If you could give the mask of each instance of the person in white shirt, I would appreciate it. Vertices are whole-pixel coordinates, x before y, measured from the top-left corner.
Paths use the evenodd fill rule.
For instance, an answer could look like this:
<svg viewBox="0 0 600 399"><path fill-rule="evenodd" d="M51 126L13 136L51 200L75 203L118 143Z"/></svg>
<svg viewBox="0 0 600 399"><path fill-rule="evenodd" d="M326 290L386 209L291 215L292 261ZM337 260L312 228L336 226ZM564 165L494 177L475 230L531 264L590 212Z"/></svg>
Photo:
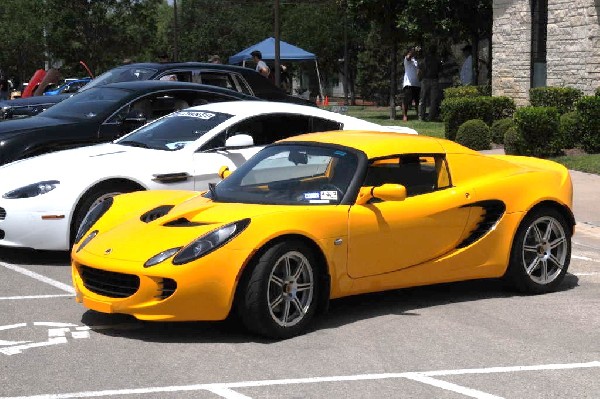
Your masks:
<svg viewBox="0 0 600 399"><path fill-rule="evenodd" d="M256 71L260 73L264 77L268 78L270 73L270 69L267 65L262 59L262 54L260 51L256 50L251 52L251 56L253 57L253 60L256 64Z"/></svg>
<svg viewBox="0 0 600 399"><path fill-rule="evenodd" d="M415 103L415 109L417 109L418 111L420 94L420 83L417 72L418 68L418 62L415 56L417 50L413 47L409 47L406 52L403 60L404 66L403 91L403 121L407 121L408 119L407 113L413 100Z"/></svg>

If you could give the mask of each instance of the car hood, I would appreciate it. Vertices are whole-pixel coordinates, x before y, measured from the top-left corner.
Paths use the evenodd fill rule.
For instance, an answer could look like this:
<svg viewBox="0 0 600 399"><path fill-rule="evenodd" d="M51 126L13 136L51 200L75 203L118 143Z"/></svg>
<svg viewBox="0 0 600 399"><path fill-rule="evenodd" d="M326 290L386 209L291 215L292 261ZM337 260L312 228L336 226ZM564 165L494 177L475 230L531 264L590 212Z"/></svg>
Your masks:
<svg viewBox="0 0 600 399"><path fill-rule="evenodd" d="M62 95L48 96L34 96L25 98L21 98L10 100L0 101L0 108L14 108L28 106L34 106L44 104L57 103L72 96L72 94L60 94Z"/></svg>
<svg viewBox="0 0 600 399"><path fill-rule="evenodd" d="M2 121L0 124L0 139L6 139L20 134L24 132L29 132L35 130L44 130L60 128L77 123L74 121L65 120L40 116L34 116L28 118L9 120Z"/></svg>
<svg viewBox="0 0 600 399"><path fill-rule="evenodd" d="M4 191L45 180L64 180L72 184L89 185L99 178L106 176L113 176L117 177L141 175L150 177L154 173L168 173L183 172L184 161L171 152L131 147L110 143L101 144L56 152L16 161L0 167L0 186Z"/></svg>
<svg viewBox="0 0 600 399"><path fill-rule="evenodd" d="M288 222L300 217L304 222L314 214L314 218L323 218L324 206L318 212L307 212L310 205L271 205L228 203L215 203L197 193L178 191L148 191L117 196L111 208L92 229L100 231L98 235L86 245L82 252L103 259L121 260L135 263L131 267L138 267L151 257L167 249L183 247L204 235L228 224L246 219L251 219L245 236L237 237L226 245L229 250L252 250L258 238L268 236L271 230L282 230L277 221L287 220ZM178 204L170 209L164 209L165 206L172 206ZM110 255L105 254L110 247Z"/></svg>

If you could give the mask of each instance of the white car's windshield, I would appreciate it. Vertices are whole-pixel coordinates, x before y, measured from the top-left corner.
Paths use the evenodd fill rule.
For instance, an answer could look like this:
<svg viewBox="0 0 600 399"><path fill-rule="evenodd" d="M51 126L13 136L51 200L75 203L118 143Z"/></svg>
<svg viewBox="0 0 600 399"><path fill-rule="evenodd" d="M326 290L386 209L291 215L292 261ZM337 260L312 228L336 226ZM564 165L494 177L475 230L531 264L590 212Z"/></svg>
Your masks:
<svg viewBox="0 0 600 399"><path fill-rule="evenodd" d="M110 70L97 77L84 86L79 89L78 92L82 92L92 88L112 83L143 80L148 80L157 73L157 70L149 68L129 67L119 67Z"/></svg>
<svg viewBox="0 0 600 399"><path fill-rule="evenodd" d="M265 148L207 193L216 202L231 202L269 204L339 204L345 195L357 169L358 157L353 151L330 146L290 144L291 145L277 145Z"/></svg>
<svg viewBox="0 0 600 399"><path fill-rule="evenodd" d="M232 115L223 113L202 111L195 111L187 110L173 113L146 125L134 132L116 141L117 144L142 147L160 150L173 151L183 148L188 144L197 140L210 130L232 117Z"/></svg>

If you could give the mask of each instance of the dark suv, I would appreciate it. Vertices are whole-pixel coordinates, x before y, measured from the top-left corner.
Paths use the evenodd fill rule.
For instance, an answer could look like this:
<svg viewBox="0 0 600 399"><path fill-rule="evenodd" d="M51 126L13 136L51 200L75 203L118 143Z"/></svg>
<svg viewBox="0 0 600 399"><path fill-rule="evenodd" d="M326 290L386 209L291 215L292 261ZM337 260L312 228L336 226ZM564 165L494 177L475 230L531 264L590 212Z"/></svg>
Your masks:
<svg viewBox="0 0 600 399"><path fill-rule="evenodd" d="M289 95L252 69L236 66L209 63L189 62L181 62L177 63L139 63L123 65L112 69L102 74L81 88L78 92L84 91L90 88L112 83L145 80L173 80L198 83L226 88L263 99L273 101L287 102L305 105L316 105L311 102L302 98ZM0 101L0 119L5 119L35 115L57 103L73 95L72 93L53 96L38 96L20 99Z"/></svg>

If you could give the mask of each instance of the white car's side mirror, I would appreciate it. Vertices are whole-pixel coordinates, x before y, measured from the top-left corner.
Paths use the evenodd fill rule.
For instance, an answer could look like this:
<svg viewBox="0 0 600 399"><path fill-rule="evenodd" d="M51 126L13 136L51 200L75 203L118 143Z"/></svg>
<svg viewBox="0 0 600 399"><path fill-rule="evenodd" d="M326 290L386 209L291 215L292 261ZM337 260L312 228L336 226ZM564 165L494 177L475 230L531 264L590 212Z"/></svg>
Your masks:
<svg viewBox="0 0 600 399"><path fill-rule="evenodd" d="M250 147L254 145L254 142L252 136L245 134L239 134L228 138L225 143L225 148L237 148Z"/></svg>

